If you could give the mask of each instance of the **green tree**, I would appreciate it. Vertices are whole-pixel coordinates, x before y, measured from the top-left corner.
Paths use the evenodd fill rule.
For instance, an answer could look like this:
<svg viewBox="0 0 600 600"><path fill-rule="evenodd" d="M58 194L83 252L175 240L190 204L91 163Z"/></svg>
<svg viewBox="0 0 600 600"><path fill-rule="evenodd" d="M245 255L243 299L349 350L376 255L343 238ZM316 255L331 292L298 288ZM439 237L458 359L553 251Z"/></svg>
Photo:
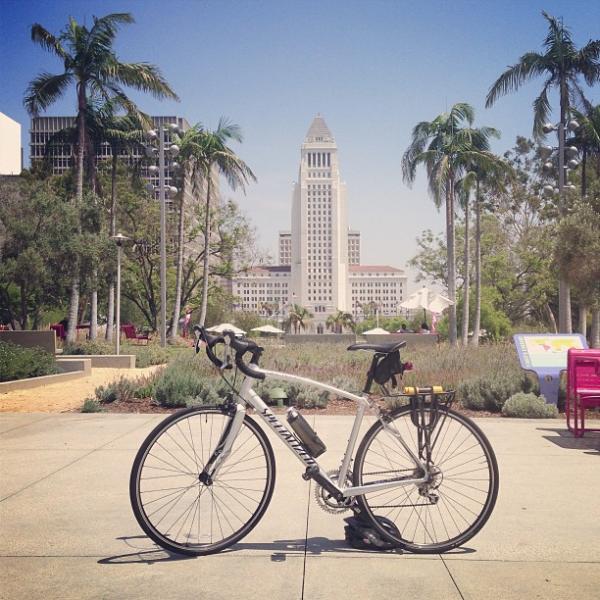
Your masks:
<svg viewBox="0 0 600 600"><path fill-rule="evenodd" d="M77 110L76 125L78 134L77 153L77 181L75 203L80 204L83 197L84 169L84 151L88 139L85 116L90 96L114 100L127 110L133 110L134 104L125 93L123 86L151 93L158 98L178 98L155 66L145 63L124 63L119 60L113 46L120 25L133 23L133 17L127 13L113 13L100 18L93 17L93 24L90 29L71 18L68 24L57 37L39 24L33 24L31 31L32 40L62 60L64 72L56 75L44 71L31 81L25 95L24 104L30 114L35 115L46 109L62 96L71 85L75 85L77 96ZM80 288L79 260L74 260L67 338L70 342L75 340Z"/></svg>
<svg viewBox="0 0 600 600"><path fill-rule="evenodd" d="M297 304L293 304L289 311L287 321L286 319L285 325L286 329L294 331L294 334L298 334L301 330L305 330L308 322L314 315L306 308Z"/></svg>
<svg viewBox="0 0 600 600"><path fill-rule="evenodd" d="M355 327L355 323L353 318L351 314L342 310L338 310L337 313L331 315L327 318L326 323L326 327L335 333L342 333L345 328L349 329L354 332Z"/></svg>
<svg viewBox="0 0 600 600"><path fill-rule="evenodd" d="M214 177L221 174L233 190L240 188L244 190L246 185L251 181L256 181L256 177L250 168L227 144L233 141L241 143L243 139L239 126L231 123L225 119L221 118L215 131L201 129L197 140L198 148L196 157L197 169L205 183L206 191L204 211L204 244L203 267L203 281L200 320L200 324L204 325L207 309L210 268L209 260L212 217L212 205L214 190Z"/></svg>
<svg viewBox="0 0 600 600"><path fill-rule="evenodd" d="M600 213L587 203L580 202L575 204L570 214L561 221L557 229L555 249L555 260L563 271L568 274L568 282L575 287L581 299L583 305L592 309L592 332L591 337L592 347L600 347Z"/></svg>
<svg viewBox="0 0 600 600"><path fill-rule="evenodd" d="M520 57L519 62L509 67L492 85L486 97L486 107L492 106L499 97L518 90L524 83L543 75L545 79L540 95L533 102L534 113L533 132L535 139L543 137L542 125L547 122L551 109L548 93L553 87L558 90L560 106L560 126L558 130L559 140L563 133L563 125L566 121L576 100L585 98L580 83L581 76L590 87L600 80L600 40L591 40L583 47L578 49L573 41L569 29L559 20L545 12L541 12L548 25L548 32L543 44L545 52L529 52ZM561 332L571 332L571 316L570 293L565 273L561 273L559 285L559 328ZM560 207L561 216L565 216L567 208L563 198Z"/></svg>
<svg viewBox="0 0 600 600"><path fill-rule="evenodd" d="M447 282L449 298L455 302L456 296L455 218L455 197L457 181L470 169L475 165L484 170L493 168L496 159L489 151L489 139L496 131L489 127L473 128L474 110L468 103L456 103L449 112L440 115L430 122L424 121L417 124L413 130L411 144L404 154L402 161L403 179L410 184L415 180L417 167L422 164L426 167L430 193L438 209L445 201L446 217L446 240L448 273ZM449 340L454 346L457 342L456 305L449 306Z"/></svg>
<svg viewBox="0 0 600 600"><path fill-rule="evenodd" d="M53 191L50 182L27 181L21 177L17 182L1 182L0 188L0 248L0 322L9 324L14 329L38 328L42 323L44 310L60 308L64 305L68 271L68 267L77 249L77 215L74 208Z"/></svg>

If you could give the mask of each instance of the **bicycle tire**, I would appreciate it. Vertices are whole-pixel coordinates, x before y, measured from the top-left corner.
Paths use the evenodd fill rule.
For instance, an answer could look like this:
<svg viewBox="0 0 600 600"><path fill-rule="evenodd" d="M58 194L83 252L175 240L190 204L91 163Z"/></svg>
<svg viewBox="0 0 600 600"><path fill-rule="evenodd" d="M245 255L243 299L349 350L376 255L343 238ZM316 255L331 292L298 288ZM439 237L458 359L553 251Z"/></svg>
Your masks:
<svg viewBox="0 0 600 600"><path fill-rule="evenodd" d="M443 553L462 545L478 533L488 520L495 506L499 487L498 465L492 447L480 428L470 419L451 409L440 408L432 437L435 443L432 449L433 466L440 470L434 481L438 501L434 503L421 495L415 484L368 493L357 497L360 509L371 521L374 527L384 538L413 553ZM384 473L409 475L414 463L399 442L377 421L365 434L357 452L353 472L353 482L356 486L368 484L371 477L381 480ZM416 429L411 420L410 406L395 409L388 417L416 455L418 455ZM386 517L394 523L400 535L393 535L379 524L375 517ZM444 446L447 436L450 442ZM454 443L454 450L448 447ZM377 449L372 448L377 441Z"/></svg>
<svg viewBox="0 0 600 600"><path fill-rule="evenodd" d="M131 506L137 521L146 534L157 544L167 550L179 554L199 556L220 552L246 536L262 518L271 500L275 482L275 461L271 445L266 434L247 414L229 455L210 486L199 481L199 475L205 463L212 454L231 415L223 406L202 406L183 410L169 416L155 427L139 448L132 467L129 489ZM186 507L176 520L167 520L168 514L185 498L181 505ZM243 518L236 516L235 510L225 504L227 499L245 509ZM166 498L166 503L158 509L148 506ZM245 467L253 476L230 477L243 472ZM212 539L215 530L221 534L221 539ZM148 481L156 481L157 489L152 488ZM234 515L241 524L232 526ZM169 491L162 498L152 495ZM250 500L250 508L242 506ZM189 440L183 443L188 431ZM197 539L193 542L192 529ZM236 464L241 470L235 471Z"/></svg>

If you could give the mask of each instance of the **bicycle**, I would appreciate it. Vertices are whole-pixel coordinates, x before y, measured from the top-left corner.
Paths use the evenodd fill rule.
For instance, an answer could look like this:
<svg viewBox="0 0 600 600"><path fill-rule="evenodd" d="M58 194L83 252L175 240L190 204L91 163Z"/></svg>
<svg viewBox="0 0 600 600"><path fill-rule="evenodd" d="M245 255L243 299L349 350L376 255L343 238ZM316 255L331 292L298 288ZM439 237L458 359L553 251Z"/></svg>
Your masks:
<svg viewBox="0 0 600 600"><path fill-rule="evenodd" d="M497 462L490 443L476 424L451 408L455 392L423 387L398 396L407 404L388 411L371 392L374 383L389 397L388 384L394 386L411 364L400 361L400 350L407 342L353 344L348 349L374 352L364 388L360 395L296 375L263 369L258 365L263 349L252 341L237 338L231 331L214 337L196 325L196 354L204 343L207 355L230 386L231 392L220 405L191 407L170 415L149 434L136 455L130 476L130 499L135 517L147 536L168 551L189 555L205 555L222 551L246 536L259 522L269 505L275 484L275 457L267 435L248 413L250 408L280 438L306 469L302 478L315 481L318 504L331 513L353 512L387 544L417 553L442 553L464 544L482 528L495 508L499 482ZM316 460L327 448L294 406L287 410L287 428L252 388L255 382L269 377L309 385L357 402L358 408L339 470L326 473ZM367 409L377 417L354 452L362 421ZM229 369L236 369L232 383L223 374ZM238 372L244 376L236 386Z"/></svg>

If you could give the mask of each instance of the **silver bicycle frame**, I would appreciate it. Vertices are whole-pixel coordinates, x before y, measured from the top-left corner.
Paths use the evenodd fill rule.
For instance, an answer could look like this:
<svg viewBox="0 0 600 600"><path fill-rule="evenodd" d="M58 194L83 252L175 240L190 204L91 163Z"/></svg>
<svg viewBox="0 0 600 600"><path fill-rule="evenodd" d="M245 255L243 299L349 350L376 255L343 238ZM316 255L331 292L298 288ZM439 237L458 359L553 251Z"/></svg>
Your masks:
<svg viewBox="0 0 600 600"><path fill-rule="evenodd" d="M296 375L263 369L249 365L250 368L269 377L314 387L354 401L359 405L338 475L338 483L334 483L313 457L309 455L293 433L282 423L253 389L254 380L246 376L235 398L239 406L250 405L264 421L307 468L317 466L320 477L326 480L346 497L358 496L367 493L401 486L425 483L428 476L427 465L417 457L394 426L383 419L377 410L377 415L385 431L401 444L413 461L416 468L424 473L423 478L405 477L390 479L359 486L345 486L346 479L354 453L356 443L365 412L371 407L366 395L359 396L329 385ZM229 453L241 425L241 420L237 428L233 426L225 440L225 448L213 465L218 469ZM214 467L211 474L215 475ZM236 417L240 414L236 410Z"/></svg>

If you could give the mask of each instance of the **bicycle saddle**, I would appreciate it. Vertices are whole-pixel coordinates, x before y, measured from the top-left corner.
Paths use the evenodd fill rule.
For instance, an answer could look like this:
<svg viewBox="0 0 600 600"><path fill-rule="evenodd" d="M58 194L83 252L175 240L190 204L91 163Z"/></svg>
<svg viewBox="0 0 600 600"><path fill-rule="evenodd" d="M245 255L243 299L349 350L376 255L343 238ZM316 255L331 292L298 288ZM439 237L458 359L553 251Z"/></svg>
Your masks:
<svg viewBox="0 0 600 600"><path fill-rule="evenodd" d="M371 350L379 353L388 354L406 346L406 341L398 341L394 342L381 344L365 343L358 343L351 345L347 348L348 351L361 350Z"/></svg>

